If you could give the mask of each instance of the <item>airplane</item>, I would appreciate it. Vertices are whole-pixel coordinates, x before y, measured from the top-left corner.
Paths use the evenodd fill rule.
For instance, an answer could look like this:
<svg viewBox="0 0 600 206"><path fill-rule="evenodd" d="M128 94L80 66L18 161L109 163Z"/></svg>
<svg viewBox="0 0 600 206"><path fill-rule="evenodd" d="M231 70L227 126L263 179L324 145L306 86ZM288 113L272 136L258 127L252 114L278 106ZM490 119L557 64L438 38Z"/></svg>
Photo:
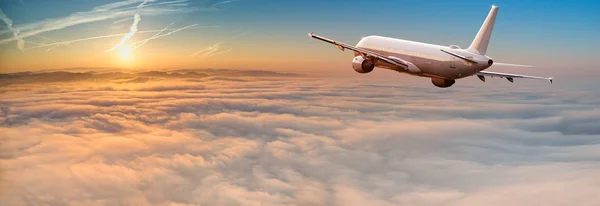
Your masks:
<svg viewBox="0 0 600 206"><path fill-rule="evenodd" d="M531 67L532 66L501 63L495 63L492 58L486 55L488 46L498 11L498 7L493 5L487 17L470 46L466 49L462 49L457 45L445 46L437 45L405 40L379 36L370 36L362 38L355 47L353 46L310 33L310 37L316 39L335 45L342 51L346 49L354 51L354 57L352 61L352 66L355 71L359 73L368 73L374 70L375 67L392 70L399 72L422 77L431 78L432 84L441 88L446 88L452 86L459 79L472 76L476 76L485 83L486 77L496 77L505 78L512 83L515 78L523 78L549 80L551 84L554 78L548 77L541 77L486 71L484 71L493 65L498 66Z"/></svg>

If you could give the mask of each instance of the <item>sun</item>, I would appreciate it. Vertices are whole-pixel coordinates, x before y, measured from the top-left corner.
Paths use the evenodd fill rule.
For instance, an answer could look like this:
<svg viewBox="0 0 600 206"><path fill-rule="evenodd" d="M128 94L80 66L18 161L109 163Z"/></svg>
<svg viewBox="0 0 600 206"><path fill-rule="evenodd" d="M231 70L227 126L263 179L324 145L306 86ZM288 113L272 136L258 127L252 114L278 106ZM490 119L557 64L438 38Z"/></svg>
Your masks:
<svg viewBox="0 0 600 206"><path fill-rule="evenodd" d="M130 45L125 45L120 48L119 53L120 58L125 59L123 60L128 60L132 59L133 55L133 50Z"/></svg>

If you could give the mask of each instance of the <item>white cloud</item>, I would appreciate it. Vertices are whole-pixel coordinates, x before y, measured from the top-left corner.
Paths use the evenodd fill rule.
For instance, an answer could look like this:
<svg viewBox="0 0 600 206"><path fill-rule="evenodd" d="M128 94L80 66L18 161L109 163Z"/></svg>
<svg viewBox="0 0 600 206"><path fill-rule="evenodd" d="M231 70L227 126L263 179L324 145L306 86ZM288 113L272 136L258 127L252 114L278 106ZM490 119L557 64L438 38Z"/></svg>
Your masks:
<svg viewBox="0 0 600 206"><path fill-rule="evenodd" d="M591 124L600 124L600 115L595 108L600 102L597 95L569 91L530 99L533 93L524 88L519 96L500 90L492 91L466 87L453 91L394 82L333 79L301 78L258 71L240 72L225 70L194 70L187 73L152 72L132 74L73 73L0 75L2 97L0 101L0 190L0 205L36 204L113 205L469 205L594 205L600 203L597 193L600 176L598 133ZM127 81L138 78L147 78L142 81ZM69 77L58 79L59 74Z"/></svg>

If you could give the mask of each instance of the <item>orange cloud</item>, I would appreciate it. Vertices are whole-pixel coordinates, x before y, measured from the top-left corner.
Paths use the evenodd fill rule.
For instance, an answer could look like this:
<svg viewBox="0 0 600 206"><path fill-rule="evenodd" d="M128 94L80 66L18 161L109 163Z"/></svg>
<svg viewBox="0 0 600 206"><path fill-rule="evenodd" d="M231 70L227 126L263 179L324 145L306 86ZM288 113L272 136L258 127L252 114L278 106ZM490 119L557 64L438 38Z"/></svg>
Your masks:
<svg viewBox="0 0 600 206"><path fill-rule="evenodd" d="M101 72L82 70L78 72L21 73L0 75L0 201L2 205L40 204L61 205L219 205L223 204L300 205L501 205L518 203L550 205L600 203L595 195L599 179L600 165L591 160L597 158L600 115L598 94L570 92L560 95L524 90L518 95L499 90L482 90L478 88L440 91L434 88L395 81L372 81L340 78L326 79L265 71L217 70L138 71L134 72L107 69Z"/></svg>

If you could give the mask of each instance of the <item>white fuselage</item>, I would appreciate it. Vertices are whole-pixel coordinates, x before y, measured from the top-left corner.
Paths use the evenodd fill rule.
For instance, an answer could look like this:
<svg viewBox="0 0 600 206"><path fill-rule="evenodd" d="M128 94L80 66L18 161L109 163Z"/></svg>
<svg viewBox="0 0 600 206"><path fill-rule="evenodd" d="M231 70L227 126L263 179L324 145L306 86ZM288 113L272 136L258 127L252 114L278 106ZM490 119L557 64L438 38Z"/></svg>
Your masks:
<svg viewBox="0 0 600 206"><path fill-rule="evenodd" d="M399 58L410 62L415 65L418 69L409 71L395 69L398 68L381 61L376 62L374 66L378 67L408 73L413 75L444 79L457 79L467 77L487 68L491 65L491 58L476 52L466 50L455 47L442 46L392 38L377 36L369 36L362 39L356 46L356 47L371 51L386 56ZM442 50L448 51L478 62L474 64L444 52ZM361 55L355 52L355 56Z"/></svg>
<svg viewBox="0 0 600 206"><path fill-rule="evenodd" d="M493 6L470 46L466 49L462 49L457 46L443 46L411 41L378 36L369 36L360 40L356 46L350 45L310 33L309 37L331 44L335 45L341 50L350 50L354 52L355 56L352 60L352 68L359 73L368 73L373 71L375 67L379 67L413 75L430 78L433 85L442 88L446 88L452 86L458 79L476 75L480 80L485 82L485 77L496 77L505 78L512 83L515 78L541 79L548 80L552 83L552 77L541 77L486 71L482 71L494 65L494 61L486 55L492 32L498 11L498 6ZM497 65L524 67L529 67L531 66L501 63L497 63Z"/></svg>

